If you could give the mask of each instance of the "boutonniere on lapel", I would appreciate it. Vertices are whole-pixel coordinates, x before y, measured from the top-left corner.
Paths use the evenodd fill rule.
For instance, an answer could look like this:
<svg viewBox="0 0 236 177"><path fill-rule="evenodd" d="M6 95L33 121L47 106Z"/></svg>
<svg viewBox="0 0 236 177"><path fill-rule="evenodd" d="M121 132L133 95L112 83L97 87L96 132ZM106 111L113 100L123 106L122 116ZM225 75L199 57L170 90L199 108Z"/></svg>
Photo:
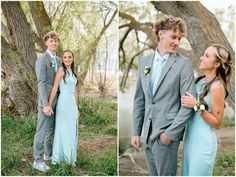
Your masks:
<svg viewBox="0 0 236 177"><path fill-rule="evenodd" d="M50 66L54 68L55 66L55 65L54 61L51 61L50 64Z"/></svg>
<svg viewBox="0 0 236 177"><path fill-rule="evenodd" d="M146 66L144 69L145 76L146 75L148 75L150 73L151 69L151 67L150 66Z"/></svg>

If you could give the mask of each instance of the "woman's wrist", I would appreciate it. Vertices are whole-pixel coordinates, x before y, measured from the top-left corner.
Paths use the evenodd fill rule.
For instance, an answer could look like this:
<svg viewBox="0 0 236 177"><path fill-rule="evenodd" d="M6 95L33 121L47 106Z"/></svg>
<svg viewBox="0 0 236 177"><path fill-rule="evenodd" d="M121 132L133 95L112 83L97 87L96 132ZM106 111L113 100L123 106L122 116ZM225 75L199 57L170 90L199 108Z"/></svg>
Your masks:
<svg viewBox="0 0 236 177"><path fill-rule="evenodd" d="M205 110L205 105L200 102L197 102L195 106L193 107L194 111L198 113L198 114L202 114L206 109Z"/></svg>
<svg viewBox="0 0 236 177"><path fill-rule="evenodd" d="M198 103L199 102L195 99L192 105L193 110L194 108Z"/></svg>

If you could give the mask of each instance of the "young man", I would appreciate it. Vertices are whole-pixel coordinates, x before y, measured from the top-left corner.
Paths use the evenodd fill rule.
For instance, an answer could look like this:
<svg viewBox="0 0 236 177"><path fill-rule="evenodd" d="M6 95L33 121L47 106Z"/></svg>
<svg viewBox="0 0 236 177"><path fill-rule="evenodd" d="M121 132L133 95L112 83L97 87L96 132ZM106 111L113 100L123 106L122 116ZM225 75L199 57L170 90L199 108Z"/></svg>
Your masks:
<svg viewBox="0 0 236 177"><path fill-rule="evenodd" d="M37 78L38 92L38 116L36 132L34 138L34 158L33 167L41 171L45 172L50 169L43 160L51 160L53 138L55 126L55 115L52 114L52 110L48 106L47 108L49 96L53 85L56 72L60 65L60 61L56 54L56 50L58 45L59 39L55 32L49 32L44 36L44 40L47 47L47 51L43 55L37 59L35 66L36 74ZM54 110L57 99L55 99L52 106ZM43 154L43 148L44 150L44 157Z"/></svg>
<svg viewBox="0 0 236 177"><path fill-rule="evenodd" d="M177 154L180 140L183 135L186 122L192 115L192 110L181 106L181 96L185 94L187 91L195 95L195 88L193 71L190 60L175 52L178 46L182 37L186 34L187 29L186 24L182 19L171 16L165 16L156 22L156 33L158 44L156 52L142 59L139 64L136 90L134 99L133 122L133 136L131 142L132 145L137 148L140 144L140 138L143 127L144 135L145 151L149 173L152 176L167 176L176 175L177 167Z"/></svg>

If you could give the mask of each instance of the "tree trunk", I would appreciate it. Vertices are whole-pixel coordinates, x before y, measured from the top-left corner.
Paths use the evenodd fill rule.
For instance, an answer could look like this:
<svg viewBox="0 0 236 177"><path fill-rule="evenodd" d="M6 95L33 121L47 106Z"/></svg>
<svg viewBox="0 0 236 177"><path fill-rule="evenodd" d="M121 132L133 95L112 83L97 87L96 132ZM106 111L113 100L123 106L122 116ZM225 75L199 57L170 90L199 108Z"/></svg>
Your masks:
<svg viewBox="0 0 236 177"><path fill-rule="evenodd" d="M4 86L5 90L2 90L4 93L1 98L3 103L2 106L9 107L13 111L21 115L35 111L36 105L36 79L34 69L34 65L37 57L35 51L34 45L33 38L30 26L23 12L19 2L15 1L15 2L4 1L2 4L2 11L5 17L7 22L7 26L13 39L16 49L12 49L5 39L1 36L2 41L1 46L2 51L1 55L2 59L2 69L6 76L4 82ZM10 103L3 100L10 100L11 104Z"/></svg>
<svg viewBox="0 0 236 177"><path fill-rule="evenodd" d="M40 47L42 51L45 51L46 49L45 42L44 44L43 36L52 29L51 22L51 21L44 7L44 5L42 1L28 1L28 5L29 5L32 16L37 30L37 32L39 36L39 41L37 43Z"/></svg>
<svg viewBox="0 0 236 177"><path fill-rule="evenodd" d="M183 18L187 22L188 30L187 38L191 46L193 51L198 58L198 59L202 56L207 47L212 43L218 43L228 48L231 54L233 59L235 58L235 53L233 49L222 31L219 23L213 14L204 7L200 2L196 1L197 2L191 1L153 1L151 2L156 9L166 14L167 14ZM232 60L233 64L232 66L233 68L232 85L232 89L227 100L230 107L234 107L235 103L234 104L235 98L235 81L234 83L235 77L234 73L235 71L234 65L236 60ZM199 64L199 60L197 61Z"/></svg>

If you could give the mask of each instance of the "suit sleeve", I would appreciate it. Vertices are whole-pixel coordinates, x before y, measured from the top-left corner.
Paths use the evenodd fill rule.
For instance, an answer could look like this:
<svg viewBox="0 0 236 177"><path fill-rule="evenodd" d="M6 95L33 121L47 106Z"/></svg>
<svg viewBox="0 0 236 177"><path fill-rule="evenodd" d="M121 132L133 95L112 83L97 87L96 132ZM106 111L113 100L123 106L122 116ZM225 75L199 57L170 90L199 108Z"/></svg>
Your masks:
<svg viewBox="0 0 236 177"><path fill-rule="evenodd" d="M177 116L172 123L165 131L164 133L166 134L169 139L175 141L181 138L182 135L187 121L191 117L193 113L193 109L191 108L187 108L181 105L181 107L177 115ZM186 60L185 66L184 64L181 69L180 82L180 92L181 96L185 95L187 90L189 92L194 96L196 95L195 86L195 81L193 72L191 64L189 60Z"/></svg>
<svg viewBox="0 0 236 177"><path fill-rule="evenodd" d="M140 64L139 64L137 80L136 89L134 98L133 109L133 136L141 136L143 124L145 112L145 98L141 82L141 75Z"/></svg>
<svg viewBox="0 0 236 177"><path fill-rule="evenodd" d="M41 59L37 59L35 66L36 75L37 79L38 91L38 98L42 103L42 105L43 107L47 105L48 103L48 96L46 92L46 79L47 81L46 74L46 70L47 72L46 66L46 62L42 59L44 58L39 58Z"/></svg>

